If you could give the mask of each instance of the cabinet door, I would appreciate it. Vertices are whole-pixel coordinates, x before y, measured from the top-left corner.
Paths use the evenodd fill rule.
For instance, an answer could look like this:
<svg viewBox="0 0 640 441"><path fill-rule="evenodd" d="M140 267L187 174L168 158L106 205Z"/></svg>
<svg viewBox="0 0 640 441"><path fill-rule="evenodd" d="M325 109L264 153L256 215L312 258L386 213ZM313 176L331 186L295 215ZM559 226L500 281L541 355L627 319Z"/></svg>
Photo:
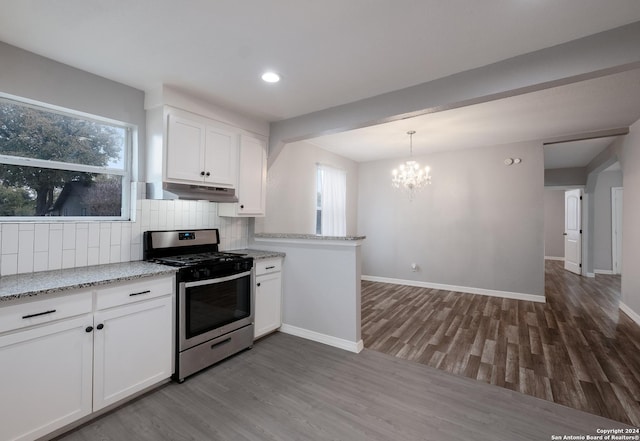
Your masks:
<svg viewBox="0 0 640 441"><path fill-rule="evenodd" d="M204 180L205 140L205 125L199 122L180 117L173 115L168 115L168 121L167 134L168 136L166 150L166 179L174 181L192 183L202 183Z"/></svg>
<svg viewBox="0 0 640 441"><path fill-rule="evenodd" d="M281 306L282 300L281 277L281 273L272 273L256 277L255 306L254 331L254 337L257 338L277 329L281 326Z"/></svg>
<svg viewBox="0 0 640 441"><path fill-rule="evenodd" d="M240 166L238 184L238 215L254 216L265 214L266 160L266 155L265 144L262 140L244 135L241 136L240 156Z"/></svg>
<svg viewBox="0 0 640 441"><path fill-rule="evenodd" d="M86 332L86 328L92 326L93 321L91 314L5 335L0 337L0 440L33 440L64 426L90 413L92 404L92 363L93 331Z"/></svg>
<svg viewBox="0 0 640 441"><path fill-rule="evenodd" d="M96 312L94 320L95 325L94 346L94 390L93 409L96 411L171 376L172 338L172 322L173 296L165 297L141 302Z"/></svg>
<svg viewBox="0 0 640 441"><path fill-rule="evenodd" d="M207 126L206 132L205 177L205 183L224 187L233 188L236 184L237 156L238 134L229 130L222 128L211 126Z"/></svg>

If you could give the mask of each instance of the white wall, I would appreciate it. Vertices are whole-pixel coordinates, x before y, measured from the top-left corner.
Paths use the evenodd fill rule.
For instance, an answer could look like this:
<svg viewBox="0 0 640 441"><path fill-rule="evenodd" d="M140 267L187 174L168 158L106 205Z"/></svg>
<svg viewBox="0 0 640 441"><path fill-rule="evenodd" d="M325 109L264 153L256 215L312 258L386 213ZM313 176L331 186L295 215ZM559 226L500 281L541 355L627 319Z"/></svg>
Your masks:
<svg viewBox="0 0 640 441"><path fill-rule="evenodd" d="M594 271L612 271L612 222L611 187L621 187L623 180L621 171L609 171L598 174L594 195L594 210L593 239L594 243L593 250Z"/></svg>
<svg viewBox="0 0 640 441"><path fill-rule="evenodd" d="M636 121L630 128L630 133L625 137L623 145L622 171L625 190L623 196L623 240L622 299L624 304L637 314L640 314L640 229L636 226L640 225L640 198L637 193L640 188L640 121Z"/></svg>
<svg viewBox="0 0 640 441"><path fill-rule="evenodd" d="M316 169L318 163L345 170L347 178L346 211L346 235L357 235L358 164L351 160L324 150L308 142L297 142L287 145L278 158L269 168L267 181L266 218L256 218L255 227L255 232L309 234L315 234L316 200Z"/></svg>
<svg viewBox="0 0 640 441"><path fill-rule="evenodd" d="M283 324L281 331L356 352L362 350L361 331L361 252L360 241L291 240L283 239L255 239L250 248L278 251L286 254L283 265Z"/></svg>
<svg viewBox="0 0 640 441"><path fill-rule="evenodd" d="M137 126L137 136L138 154L134 159L134 178L142 180L143 167L139 167L144 161L145 127L144 92L130 87L89 73L0 42L0 92L30 99L116 120Z"/></svg>
<svg viewBox="0 0 640 441"><path fill-rule="evenodd" d="M545 249L544 253L546 257L553 257L564 258L564 197L565 191L561 190L545 188L544 193L544 223Z"/></svg>
<svg viewBox="0 0 640 441"><path fill-rule="evenodd" d="M364 275L426 282L540 296L544 295L543 149L539 143L516 144L439 153L415 159L422 165L431 165L433 184L418 194L413 202L390 186L390 171L397 166L398 160L360 163L358 233L367 236L362 249ZM523 158L520 165L505 166L502 161L508 157ZM410 266L413 261L421 270L412 273Z"/></svg>

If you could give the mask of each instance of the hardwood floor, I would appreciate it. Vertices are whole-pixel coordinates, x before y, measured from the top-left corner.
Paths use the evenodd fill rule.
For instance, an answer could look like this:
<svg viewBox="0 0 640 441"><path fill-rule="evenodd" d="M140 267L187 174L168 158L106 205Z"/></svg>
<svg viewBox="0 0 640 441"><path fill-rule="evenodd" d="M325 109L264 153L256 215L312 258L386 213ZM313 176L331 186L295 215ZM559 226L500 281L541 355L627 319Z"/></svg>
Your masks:
<svg viewBox="0 0 640 441"><path fill-rule="evenodd" d="M362 333L365 347L408 360L415 361L451 373L471 378L625 423L640 426L640 327L619 310L620 294L620 276L597 275L595 279L578 276L562 269L562 262L546 260L546 304L372 282L362 282Z"/></svg>
<svg viewBox="0 0 640 441"><path fill-rule="evenodd" d="M252 350L243 352L179 384L171 383L58 439L62 441L175 441L182 440L287 441L302 440L317 441L332 440L355 441L533 441L550 440L552 435L596 435L598 429L624 428L622 424L505 389L496 387L367 349L356 354L288 335L278 333L257 341Z"/></svg>

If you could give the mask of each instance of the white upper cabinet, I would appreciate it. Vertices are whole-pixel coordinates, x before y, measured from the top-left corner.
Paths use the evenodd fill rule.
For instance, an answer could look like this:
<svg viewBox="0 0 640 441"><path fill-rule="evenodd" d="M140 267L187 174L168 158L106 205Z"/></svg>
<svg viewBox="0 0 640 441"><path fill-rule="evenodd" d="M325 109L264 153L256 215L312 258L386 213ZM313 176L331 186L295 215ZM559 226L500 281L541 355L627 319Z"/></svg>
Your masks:
<svg viewBox="0 0 640 441"><path fill-rule="evenodd" d="M165 158L166 181L173 182L230 188L235 187L237 167L238 132L231 127L187 112L173 110L168 114L166 151Z"/></svg>
<svg viewBox="0 0 640 441"><path fill-rule="evenodd" d="M206 129L205 146L206 146L205 165L205 182L210 182L222 186L234 187L236 182L238 133L219 127L208 125Z"/></svg>
<svg viewBox="0 0 640 441"><path fill-rule="evenodd" d="M239 163L237 190L237 195L239 202L234 204L226 203L219 204L219 216L242 217L256 217L265 216L267 163L266 146L265 140L248 135L242 134L240 138Z"/></svg>
<svg viewBox="0 0 640 441"><path fill-rule="evenodd" d="M173 115L169 115L168 120L167 135L166 174L167 179L182 181L201 182L205 179L200 173L204 171L205 163L205 125L189 119L183 118Z"/></svg>

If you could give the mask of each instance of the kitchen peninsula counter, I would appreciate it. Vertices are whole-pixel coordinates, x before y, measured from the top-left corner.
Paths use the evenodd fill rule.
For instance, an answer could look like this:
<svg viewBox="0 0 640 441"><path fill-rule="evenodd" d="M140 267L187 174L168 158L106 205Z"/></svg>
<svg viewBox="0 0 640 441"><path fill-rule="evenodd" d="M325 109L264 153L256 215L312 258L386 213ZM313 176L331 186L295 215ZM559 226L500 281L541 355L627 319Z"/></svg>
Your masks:
<svg viewBox="0 0 640 441"><path fill-rule="evenodd" d="M254 259L254 261L267 259L274 258L283 258L287 255L285 253L276 251L270 251L250 249L237 249L233 250L229 250L224 252L245 255Z"/></svg>

